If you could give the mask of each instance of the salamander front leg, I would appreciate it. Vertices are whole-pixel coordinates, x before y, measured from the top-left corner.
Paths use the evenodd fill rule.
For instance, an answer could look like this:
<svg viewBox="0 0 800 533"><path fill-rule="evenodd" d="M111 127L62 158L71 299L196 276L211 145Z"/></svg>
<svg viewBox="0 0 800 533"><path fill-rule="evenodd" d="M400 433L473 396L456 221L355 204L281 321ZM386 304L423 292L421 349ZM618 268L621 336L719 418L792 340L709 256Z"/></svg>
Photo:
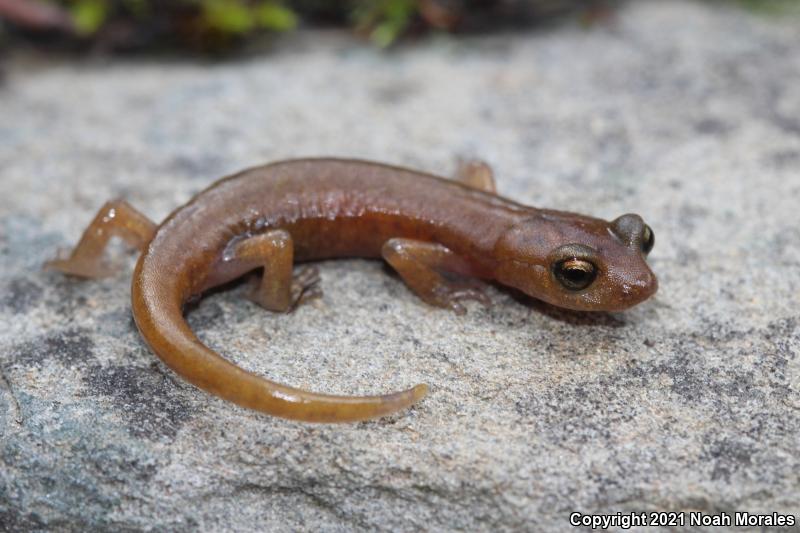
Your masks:
<svg viewBox="0 0 800 533"><path fill-rule="evenodd" d="M496 186L492 169L487 163L477 160L470 160L468 161L461 161L455 176L456 180L470 187L491 193L496 193Z"/></svg>
<svg viewBox="0 0 800 533"><path fill-rule="evenodd" d="M452 273L462 276L472 276L476 275L470 264L441 244L397 238L388 240L382 247L382 256L398 273L410 289L428 304L449 309L462 316L467 310L461 302L465 300L475 300L488 307L492 304L489 298L477 283L469 281L456 282L446 279L444 273Z"/></svg>
<svg viewBox="0 0 800 533"><path fill-rule="evenodd" d="M101 278L113 274L113 269L106 263L103 254L111 237L118 236L125 242L140 251L149 243L156 229L156 224L123 200L115 200L106 203L98 212L91 224L87 227L77 245L70 254L46 262L43 268L61 271L66 274L86 278Z"/></svg>
<svg viewBox="0 0 800 533"><path fill-rule="evenodd" d="M247 238L236 244L233 257L226 260L242 261L254 268L261 266L265 267L259 287L249 296L252 300L268 310L280 312L289 312L305 301L321 297L322 292L318 285L320 279L318 271L315 267L305 267L294 277L293 272L293 242L290 234L284 230L275 230Z"/></svg>

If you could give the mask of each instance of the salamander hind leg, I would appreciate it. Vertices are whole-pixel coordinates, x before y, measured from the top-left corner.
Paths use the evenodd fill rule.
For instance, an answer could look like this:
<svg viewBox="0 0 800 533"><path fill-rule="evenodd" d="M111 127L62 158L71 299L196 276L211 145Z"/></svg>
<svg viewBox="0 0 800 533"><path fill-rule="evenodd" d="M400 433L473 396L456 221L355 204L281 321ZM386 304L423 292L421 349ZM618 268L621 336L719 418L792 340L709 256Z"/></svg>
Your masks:
<svg viewBox="0 0 800 533"><path fill-rule="evenodd" d="M116 236L141 252L152 238L156 228L156 224L123 200L114 200L106 203L98 212L93 220L84 232L79 242L72 251L45 263L44 268L48 270L57 270L69 275L85 278L99 278L111 275L114 271L107 263L104 257L104 252L111 237Z"/></svg>
<svg viewBox="0 0 800 533"><path fill-rule="evenodd" d="M462 276L472 275L470 264L441 244L405 239L389 239L382 247L382 256L398 273L410 289L422 299L431 305L450 309L461 316L467 310L461 302L468 300L475 300L488 307L492 303L480 285L472 281L463 280L455 281L446 278L446 274L450 273Z"/></svg>
<svg viewBox="0 0 800 533"><path fill-rule="evenodd" d="M492 169L487 163L477 160L469 160L465 161L460 161L458 169L455 175L456 180L470 187L491 193L496 193L496 185Z"/></svg>
<svg viewBox="0 0 800 533"><path fill-rule="evenodd" d="M264 266L264 272L259 285L251 294L249 298L268 310L280 312L290 312L302 303L323 296L319 284L320 279L318 270L314 267L304 267L295 276L293 272L293 262L294 254L291 234L284 230L274 230L266 233L246 238L236 245L233 257L227 259L242 261L255 267Z"/></svg>

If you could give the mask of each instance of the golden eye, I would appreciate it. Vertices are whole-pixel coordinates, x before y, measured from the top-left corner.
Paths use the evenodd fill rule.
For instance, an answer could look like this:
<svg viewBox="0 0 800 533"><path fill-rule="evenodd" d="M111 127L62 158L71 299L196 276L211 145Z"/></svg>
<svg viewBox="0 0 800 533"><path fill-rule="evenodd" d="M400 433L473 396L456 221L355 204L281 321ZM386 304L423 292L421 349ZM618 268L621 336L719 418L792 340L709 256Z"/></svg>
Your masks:
<svg viewBox="0 0 800 533"><path fill-rule="evenodd" d="M654 246L655 240L654 232L652 230L649 225L645 225L642 235L641 243L641 248L644 255L648 255Z"/></svg>
<svg viewBox="0 0 800 533"><path fill-rule="evenodd" d="M587 288L594 280L597 274L597 269L590 261L574 258L557 262L554 266L553 272L556 278L562 286L569 290L576 291Z"/></svg>

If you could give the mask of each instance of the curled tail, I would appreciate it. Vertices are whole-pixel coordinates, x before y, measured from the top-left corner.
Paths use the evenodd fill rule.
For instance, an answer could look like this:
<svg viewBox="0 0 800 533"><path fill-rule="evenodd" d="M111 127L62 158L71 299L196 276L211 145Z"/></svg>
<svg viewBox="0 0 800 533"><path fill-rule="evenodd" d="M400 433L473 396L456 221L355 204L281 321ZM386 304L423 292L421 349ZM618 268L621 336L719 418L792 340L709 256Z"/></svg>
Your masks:
<svg viewBox="0 0 800 533"><path fill-rule="evenodd" d="M387 415L410 406L424 397L429 389L423 383L407 390L380 396L349 397L314 393L276 383L240 368L203 344L190 329L183 316L182 309L189 292L182 280L187 278L176 269L163 268L145 251L137 264L132 283L132 305L134 318L142 335L151 348L172 370L197 387L244 407L282 418L311 422L330 423L362 421Z"/></svg>

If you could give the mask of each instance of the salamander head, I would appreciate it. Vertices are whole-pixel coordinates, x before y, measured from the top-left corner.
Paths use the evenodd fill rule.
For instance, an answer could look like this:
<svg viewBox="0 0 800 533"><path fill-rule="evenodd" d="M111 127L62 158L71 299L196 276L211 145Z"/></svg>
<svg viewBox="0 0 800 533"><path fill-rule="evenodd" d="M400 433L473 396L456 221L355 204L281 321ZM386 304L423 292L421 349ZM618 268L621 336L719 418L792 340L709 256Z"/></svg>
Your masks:
<svg viewBox="0 0 800 533"><path fill-rule="evenodd" d="M573 214L553 211L544 211L534 217L525 220L512 227L498 241L494 251L498 264L495 274L496 279L502 283L519 289L529 295L557 306L575 310L619 311L628 308L648 298L656 292L658 286L657 279L645 261L654 244L654 232L637 214L626 214L611 222Z"/></svg>

